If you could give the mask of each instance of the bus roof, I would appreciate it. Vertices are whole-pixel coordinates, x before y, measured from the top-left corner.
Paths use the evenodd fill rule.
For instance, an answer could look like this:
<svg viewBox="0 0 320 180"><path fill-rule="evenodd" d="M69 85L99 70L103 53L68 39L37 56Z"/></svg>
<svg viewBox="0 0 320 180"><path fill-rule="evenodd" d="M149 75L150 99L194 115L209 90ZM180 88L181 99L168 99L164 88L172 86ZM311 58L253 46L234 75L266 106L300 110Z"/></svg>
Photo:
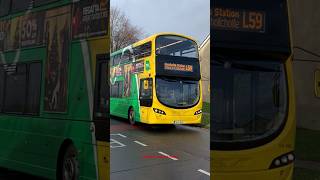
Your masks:
<svg viewBox="0 0 320 180"><path fill-rule="evenodd" d="M170 32L160 32L162 33L157 33L150 36L146 38L136 42L124 48L118 50L111 53L111 57L112 56L122 53L122 50L130 46L136 47L137 46L141 45L154 39L159 36L168 35L180 36L191 40L198 44L197 41L192 38L192 37L176 33Z"/></svg>

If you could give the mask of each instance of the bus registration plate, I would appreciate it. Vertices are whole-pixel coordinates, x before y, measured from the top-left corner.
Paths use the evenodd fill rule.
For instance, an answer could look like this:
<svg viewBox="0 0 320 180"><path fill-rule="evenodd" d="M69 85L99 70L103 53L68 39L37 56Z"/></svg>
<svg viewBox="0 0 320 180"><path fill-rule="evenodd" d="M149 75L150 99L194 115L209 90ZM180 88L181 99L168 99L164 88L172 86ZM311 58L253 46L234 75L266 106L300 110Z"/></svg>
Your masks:
<svg viewBox="0 0 320 180"><path fill-rule="evenodd" d="M172 123L177 124L183 124L183 121L181 120L176 120Z"/></svg>

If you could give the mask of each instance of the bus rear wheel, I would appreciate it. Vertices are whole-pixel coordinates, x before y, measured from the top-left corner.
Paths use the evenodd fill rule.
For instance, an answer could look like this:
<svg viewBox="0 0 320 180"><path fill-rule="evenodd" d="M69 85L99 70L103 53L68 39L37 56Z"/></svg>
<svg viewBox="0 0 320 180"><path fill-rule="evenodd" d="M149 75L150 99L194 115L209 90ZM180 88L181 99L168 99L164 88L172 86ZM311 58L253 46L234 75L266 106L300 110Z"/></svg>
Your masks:
<svg viewBox="0 0 320 180"><path fill-rule="evenodd" d="M134 111L132 107L131 107L128 112L128 119L131 125L135 125L136 124L134 118Z"/></svg>
<svg viewBox="0 0 320 180"><path fill-rule="evenodd" d="M58 171L59 171L57 179L66 180L77 180L79 179L78 174L79 176L79 164L77 156L77 151L73 144L69 144L71 145L68 145L64 152L63 159L62 157L59 164Z"/></svg>

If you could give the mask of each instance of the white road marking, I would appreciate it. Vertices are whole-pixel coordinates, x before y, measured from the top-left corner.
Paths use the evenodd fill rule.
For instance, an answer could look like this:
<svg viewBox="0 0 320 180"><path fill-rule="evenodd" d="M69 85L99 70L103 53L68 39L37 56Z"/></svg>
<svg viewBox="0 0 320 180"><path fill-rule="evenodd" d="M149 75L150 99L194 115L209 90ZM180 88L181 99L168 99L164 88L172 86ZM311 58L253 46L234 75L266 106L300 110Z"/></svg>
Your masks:
<svg viewBox="0 0 320 180"><path fill-rule="evenodd" d="M158 152L159 154L163 154L162 155L167 157L173 160L179 160L175 157L173 157L167 154L162 152Z"/></svg>
<svg viewBox="0 0 320 180"><path fill-rule="evenodd" d="M118 133L119 134L111 134L109 135L124 137L122 138L126 138L128 137L122 134Z"/></svg>
<svg viewBox="0 0 320 180"><path fill-rule="evenodd" d="M210 176L210 173L201 169L198 169L198 171L202 173L208 175L206 176Z"/></svg>
<svg viewBox="0 0 320 180"><path fill-rule="evenodd" d="M113 139L110 139L110 147L113 148L119 148L127 146L126 145L122 143L120 143L120 142ZM117 145L112 145L112 144L116 144Z"/></svg>
<svg viewBox="0 0 320 180"><path fill-rule="evenodd" d="M146 147L144 146L149 146L145 144L138 141L133 141L136 143L140 145Z"/></svg>

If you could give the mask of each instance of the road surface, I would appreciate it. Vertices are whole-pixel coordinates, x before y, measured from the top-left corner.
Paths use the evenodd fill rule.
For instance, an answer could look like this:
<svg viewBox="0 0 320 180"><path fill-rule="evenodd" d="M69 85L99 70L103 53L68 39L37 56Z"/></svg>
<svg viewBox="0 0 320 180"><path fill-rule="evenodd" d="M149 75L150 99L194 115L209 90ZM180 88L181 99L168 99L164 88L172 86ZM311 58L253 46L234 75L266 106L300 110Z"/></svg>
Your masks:
<svg viewBox="0 0 320 180"><path fill-rule="evenodd" d="M28 179L33 180L45 180L40 178L39 178L29 175L13 171L8 170L3 168L0 168L0 180L25 180L23 179L30 180Z"/></svg>
<svg viewBox="0 0 320 180"><path fill-rule="evenodd" d="M179 125L169 128L152 127L140 124L134 127L130 125L124 120L113 118L112 117L111 122L110 147L111 145L111 164L110 169L111 175L111 180L182 180L209 180L210 178L209 170L210 164L210 153L209 149L210 133L208 129Z"/></svg>

